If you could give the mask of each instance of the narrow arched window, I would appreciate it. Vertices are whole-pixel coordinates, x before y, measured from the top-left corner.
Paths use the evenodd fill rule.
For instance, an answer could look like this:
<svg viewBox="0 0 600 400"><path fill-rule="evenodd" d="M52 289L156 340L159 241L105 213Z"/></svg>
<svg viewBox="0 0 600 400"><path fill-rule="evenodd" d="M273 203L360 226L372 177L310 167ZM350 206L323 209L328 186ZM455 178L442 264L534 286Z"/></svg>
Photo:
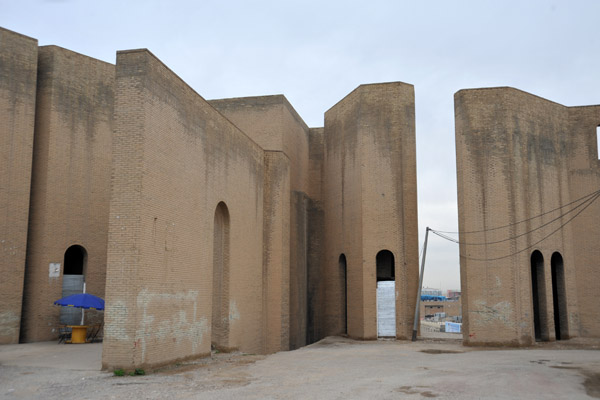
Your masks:
<svg viewBox="0 0 600 400"><path fill-rule="evenodd" d="M341 311L340 309L341 321L342 333L347 334L348 332L348 328L347 299L347 264L345 255L341 254L339 257L339 269L340 283L339 281L340 289L340 297Z"/></svg>
<svg viewBox="0 0 600 400"><path fill-rule="evenodd" d="M230 220L228 208L222 201L217 206L214 216L213 245L213 274L212 317L212 326L211 343L216 349L225 350L229 348L229 255L230 229Z"/></svg>
<svg viewBox="0 0 600 400"><path fill-rule="evenodd" d="M555 334L557 340L563 340L568 339L568 320L566 294L564 265L562 256L559 252L555 252L552 256L551 261L551 270L552 282Z"/></svg>
<svg viewBox="0 0 600 400"><path fill-rule="evenodd" d="M542 253L537 250L532 253L531 260L531 276L532 298L532 302L534 325L534 335L536 341L545 341L549 339L548 334L546 305L545 288L544 259Z"/></svg>

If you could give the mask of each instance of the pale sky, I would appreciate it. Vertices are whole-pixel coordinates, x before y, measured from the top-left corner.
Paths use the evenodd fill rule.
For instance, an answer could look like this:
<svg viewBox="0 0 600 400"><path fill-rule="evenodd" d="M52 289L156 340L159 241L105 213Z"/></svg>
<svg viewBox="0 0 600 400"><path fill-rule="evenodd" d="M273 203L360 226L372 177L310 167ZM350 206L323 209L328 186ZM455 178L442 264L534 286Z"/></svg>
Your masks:
<svg viewBox="0 0 600 400"><path fill-rule="evenodd" d="M114 64L116 50L147 48L206 99L277 94L284 94L310 127L323 126L323 113L359 85L365 83L400 81L415 85L420 242L422 246L426 226L447 231L457 231L456 181L453 94L463 88L511 86L568 106L600 104L600 23L600 0L536 1L523 0L485 1L325 1L260 1L151 1L0 0L0 26L38 39L40 45L54 44ZM458 246L430 235L424 286L456 289L460 287Z"/></svg>

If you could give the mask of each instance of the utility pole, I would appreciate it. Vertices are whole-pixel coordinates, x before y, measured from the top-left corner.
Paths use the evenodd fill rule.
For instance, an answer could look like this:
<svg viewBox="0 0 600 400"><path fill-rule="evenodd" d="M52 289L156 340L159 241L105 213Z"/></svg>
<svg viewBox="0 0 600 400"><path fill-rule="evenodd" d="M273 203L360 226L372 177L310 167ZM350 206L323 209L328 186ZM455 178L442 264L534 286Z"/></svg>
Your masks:
<svg viewBox="0 0 600 400"><path fill-rule="evenodd" d="M419 320L420 302L422 286L424 271L426 255L428 239L428 234L431 228L427 227L426 230L422 260L421 261L421 268L417 295L415 311L415 315L413 329L412 340L413 342L417 340L417 335Z"/></svg>

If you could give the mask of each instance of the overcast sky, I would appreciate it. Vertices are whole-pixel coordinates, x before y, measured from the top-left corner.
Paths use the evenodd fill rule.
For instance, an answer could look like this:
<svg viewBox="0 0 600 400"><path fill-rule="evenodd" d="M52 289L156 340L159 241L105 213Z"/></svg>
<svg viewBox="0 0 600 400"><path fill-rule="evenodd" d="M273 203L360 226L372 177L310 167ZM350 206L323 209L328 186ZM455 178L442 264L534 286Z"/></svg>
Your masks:
<svg viewBox="0 0 600 400"><path fill-rule="evenodd" d="M568 106L600 104L600 1L511 1L351 1L285 1L211 1L138 1L0 0L0 26L38 39L40 45L54 44L114 64L116 50L147 48L206 99L276 94L284 94L310 127L323 126L323 113L361 83L400 81L415 85L420 242L422 246L426 226L441 230L457 230L456 181L453 102L453 93L464 88L512 86ZM452 289L460 288L458 246L433 235L429 242L424 286Z"/></svg>

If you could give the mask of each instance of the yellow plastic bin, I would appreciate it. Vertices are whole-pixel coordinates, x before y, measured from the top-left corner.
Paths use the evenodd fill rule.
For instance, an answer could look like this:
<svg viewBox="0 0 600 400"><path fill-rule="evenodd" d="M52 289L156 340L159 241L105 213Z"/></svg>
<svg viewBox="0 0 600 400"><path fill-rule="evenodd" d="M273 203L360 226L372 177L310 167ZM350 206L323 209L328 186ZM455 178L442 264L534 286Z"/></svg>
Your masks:
<svg viewBox="0 0 600 400"><path fill-rule="evenodd" d="M86 343L87 330L88 326L69 326L72 330L71 338L71 342L69 343Z"/></svg>

